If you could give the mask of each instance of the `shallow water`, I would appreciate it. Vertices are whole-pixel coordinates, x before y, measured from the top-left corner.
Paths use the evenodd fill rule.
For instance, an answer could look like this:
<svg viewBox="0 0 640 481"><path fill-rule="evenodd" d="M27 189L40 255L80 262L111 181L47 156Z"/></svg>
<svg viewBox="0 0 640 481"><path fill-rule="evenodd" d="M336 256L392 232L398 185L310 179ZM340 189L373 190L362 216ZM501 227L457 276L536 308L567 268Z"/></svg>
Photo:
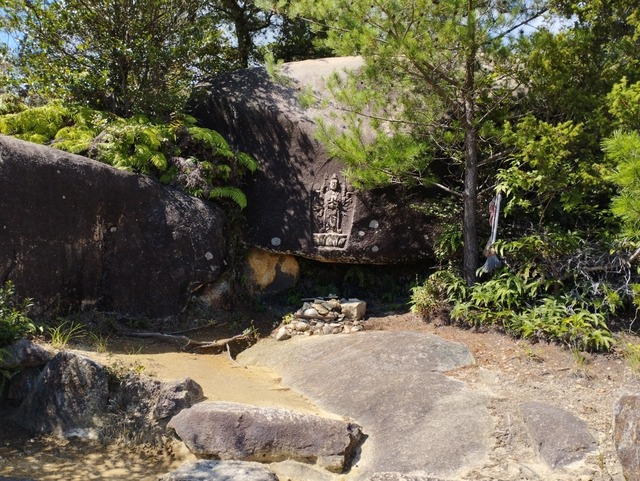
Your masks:
<svg viewBox="0 0 640 481"><path fill-rule="evenodd" d="M112 481L118 480L137 481L157 480L158 476L177 468L185 461L194 458L180 442L171 442L164 448L135 449L114 445L105 447L96 442L62 441L50 439L29 439L18 429L7 424L0 426L0 476L7 476L31 478L40 481L85 481L89 480ZM207 400L247 403L263 406L283 407L317 415L334 417L318 408L302 396L282 386L276 374L265 368L241 366L225 354L218 355L169 352L165 346L146 346L145 351L132 354L112 354L81 350L74 351L93 358L102 364L124 370L130 370L162 380L170 380L190 377L201 385Z"/></svg>

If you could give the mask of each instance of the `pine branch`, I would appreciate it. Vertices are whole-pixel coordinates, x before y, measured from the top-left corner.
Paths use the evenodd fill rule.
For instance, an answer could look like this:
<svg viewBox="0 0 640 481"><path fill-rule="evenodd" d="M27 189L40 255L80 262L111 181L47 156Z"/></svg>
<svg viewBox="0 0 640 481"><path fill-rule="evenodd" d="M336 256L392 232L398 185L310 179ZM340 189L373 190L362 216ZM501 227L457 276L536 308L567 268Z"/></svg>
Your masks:
<svg viewBox="0 0 640 481"><path fill-rule="evenodd" d="M526 18L522 21L514 25L506 30L502 32L498 35L488 40L485 44L487 44L496 40L504 38L513 32L525 25L541 16L548 11L547 7L542 9L535 12L530 16Z"/></svg>

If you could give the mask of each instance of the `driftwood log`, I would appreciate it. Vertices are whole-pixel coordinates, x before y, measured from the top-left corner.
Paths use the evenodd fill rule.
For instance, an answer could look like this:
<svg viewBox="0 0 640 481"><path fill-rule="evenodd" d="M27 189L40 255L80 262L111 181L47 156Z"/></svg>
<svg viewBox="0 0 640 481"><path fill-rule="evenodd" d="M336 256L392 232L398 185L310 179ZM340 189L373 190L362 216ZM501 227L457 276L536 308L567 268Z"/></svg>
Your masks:
<svg viewBox="0 0 640 481"><path fill-rule="evenodd" d="M201 341L195 340L183 335L162 333L158 332L142 332L129 329L115 322L112 322L113 329L119 334L128 337L156 339L163 342L171 343L180 345L181 350L191 349L197 351L204 351L208 350L215 351L222 351L227 349L228 353L230 344L242 341L253 343L256 339L256 335L254 331L250 329L246 329L243 333L228 338L210 341Z"/></svg>

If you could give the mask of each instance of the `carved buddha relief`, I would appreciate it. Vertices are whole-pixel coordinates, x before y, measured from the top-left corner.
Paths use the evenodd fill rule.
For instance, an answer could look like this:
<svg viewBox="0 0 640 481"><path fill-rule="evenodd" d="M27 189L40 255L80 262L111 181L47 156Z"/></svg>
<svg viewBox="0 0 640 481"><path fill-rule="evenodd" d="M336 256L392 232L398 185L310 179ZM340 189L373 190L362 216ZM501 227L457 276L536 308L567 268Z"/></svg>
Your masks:
<svg viewBox="0 0 640 481"><path fill-rule="evenodd" d="M330 248L345 248L351 230L354 202L354 189L349 186L334 173L331 177L325 176L324 181L319 185L314 185L311 195L311 216L314 244L319 247Z"/></svg>

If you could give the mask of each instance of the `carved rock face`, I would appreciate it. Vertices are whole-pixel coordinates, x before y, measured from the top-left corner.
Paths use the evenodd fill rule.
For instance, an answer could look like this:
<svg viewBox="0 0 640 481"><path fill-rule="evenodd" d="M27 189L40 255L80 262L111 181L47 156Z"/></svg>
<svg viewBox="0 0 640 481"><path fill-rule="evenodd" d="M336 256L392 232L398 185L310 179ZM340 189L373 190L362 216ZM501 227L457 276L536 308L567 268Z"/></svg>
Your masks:
<svg viewBox="0 0 640 481"><path fill-rule="evenodd" d="M65 315L70 311L93 307L105 310L155 317L177 314L183 309L193 289L219 278L226 254L225 217L219 208L161 185L148 177L124 172L86 158L0 135L0 281L12 280L20 297L33 297L39 310L36 314Z"/></svg>
<svg viewBox="0 0 640 481"><path fill-rule="evenodd" d="M335 72L358 68L363 64L360 58L348 57L286 63L282 72L293 82L290 88L272 82L264 69L256 68L221 76L200 89L193 102L193 112L203 126L215 129L224 135L234 147L251 154L260 162L260 169L249 181L245 189L247 196L245 240L250 245L281 254L290 254L323 261L354 263L387 264L432 259L432 235L429 218L409 208L410 200L397 189L358 192L344 179L342 163L329 157L324 147L315 137L318 118L335 123L329 110L302 109L296 96L301 90L310 88L320 96L325 89L323 79Z"/></svg>

